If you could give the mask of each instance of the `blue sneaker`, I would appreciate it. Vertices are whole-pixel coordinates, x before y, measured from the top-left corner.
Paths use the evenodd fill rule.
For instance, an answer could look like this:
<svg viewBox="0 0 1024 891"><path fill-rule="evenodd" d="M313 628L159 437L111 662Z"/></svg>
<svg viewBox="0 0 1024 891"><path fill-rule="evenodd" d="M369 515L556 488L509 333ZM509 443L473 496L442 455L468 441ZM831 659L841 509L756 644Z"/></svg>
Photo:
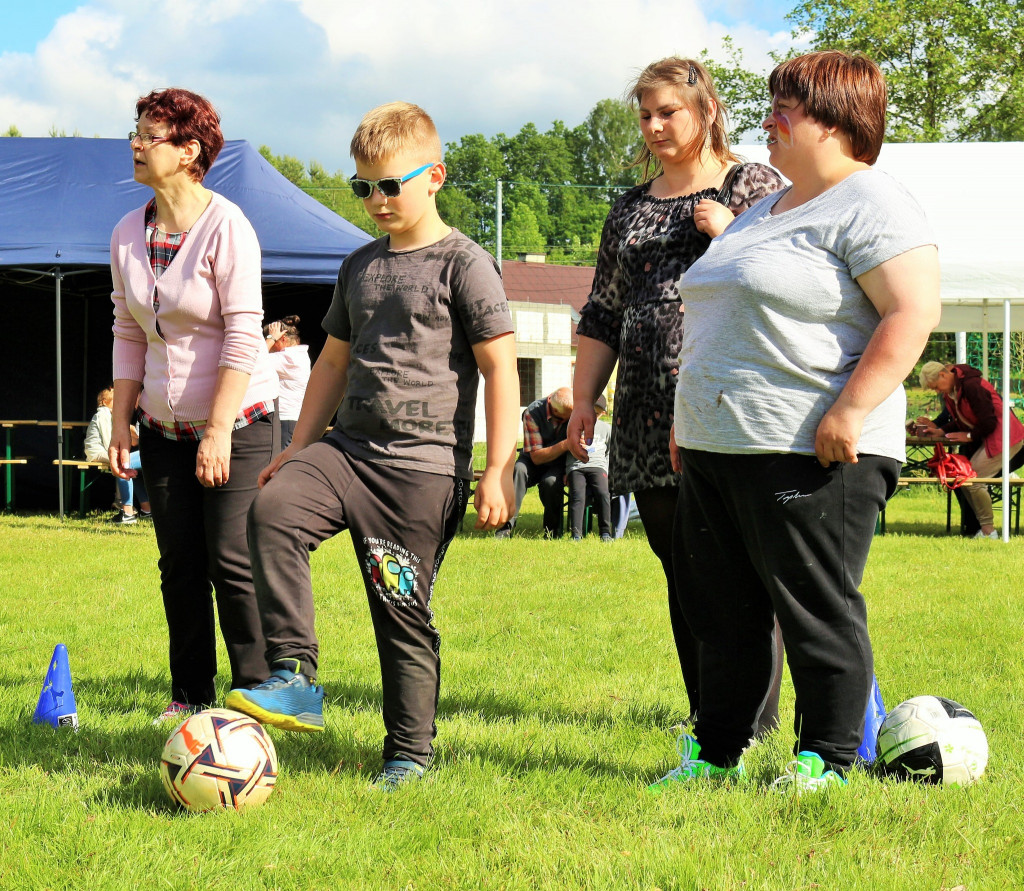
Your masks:
<svg viewBox="0 0 1024 891"><path fill-rule="evenodd" d="M271 677L253 689L239 688L231 690L225 698L225 706L253 717L262 723L286 730L301 732L320 732L324 727L322 709L324 696L323 687L315 684L305 675L281 667L272 672Z"/></svg>
<svg viewBox="0 0 1024 891"><path fill-rule="evenodd" d="M818 754L810 751L802 751L788 764L784 773L773 782L772 787L775 791L785 794L792 791L798 794L805 792L818 792L830 787L845 787L848 781L838 773L832 770L825 770L825 763Z"/></svg>
<svg viewBox="0 0 1024 891"><path fill-rule="evenodd" d="M419 780L423 777L425 770L423 766L411 761L402 759L391 759L384 764L382 773L378 776L373 785L384 792L389 793L394 792L401 785Z"/></svg>

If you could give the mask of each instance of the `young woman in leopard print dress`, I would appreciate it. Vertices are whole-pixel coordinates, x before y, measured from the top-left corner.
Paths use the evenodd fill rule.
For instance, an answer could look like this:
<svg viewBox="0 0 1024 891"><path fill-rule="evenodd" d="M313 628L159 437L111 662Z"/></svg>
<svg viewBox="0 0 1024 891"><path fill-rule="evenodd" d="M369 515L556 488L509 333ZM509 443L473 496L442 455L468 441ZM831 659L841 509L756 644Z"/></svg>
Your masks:
<svg viewBox="0 0 1024 891"><path fill-rule="evenodd" d="M574 455L585 457L579 436L592 437L594 403L618 363L609 458L610 490L615 494L633 493L651 548L663 564L668 586L671 624L692 715L699 707L699 674L696 643L679 609L672 567L672 527L679 481L671 466L669 450L679 352L684 318L676 282L732 219L756 201L782 187L784 182L770 166L740 162L730 149L725 128L725 111L706 70L696 61L672 57L649 65L627 91L638 114L644 146L633 165L641 169L643 182L622 195L612 207L603 230L592 291L581 316L574 385L574 408L568 434ZM764 727L777 723L777 681L764 711Z"/></svg>

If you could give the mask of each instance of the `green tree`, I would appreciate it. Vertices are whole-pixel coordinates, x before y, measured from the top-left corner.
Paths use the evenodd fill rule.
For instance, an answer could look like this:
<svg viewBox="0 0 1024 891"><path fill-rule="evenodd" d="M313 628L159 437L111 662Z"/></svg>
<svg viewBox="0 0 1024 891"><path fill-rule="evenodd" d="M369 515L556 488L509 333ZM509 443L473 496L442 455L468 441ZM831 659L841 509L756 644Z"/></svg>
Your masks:
<svg viewBox="0 0 1024 891"><path fill-rule="evenodd" d="M574 174L578 183L591 185L630 186L636 184L636 173L627 167L637 155L642 145L636 112L621 100L605 99L597 103L584 121L569 134L568 141L574 160ZM612 192L608 197L613 198L618 192Z"/></svg>
<svg viewBox="0 0 1024 891"><path fill-rule="evenodd" d="M496 242L495 221L496 183L509 178L503 154L498 145L481 134L472 134L462 137L458 143L449 143L446 148L445 159L449 180L438 195L438 206L443 218L482 245L493 250Z"/></svg>
<svg viewBox="0 0 1024 891"><path fill-rule="evenodd" d="M516 203L512 205L508 222L504 225L503 234L502 254L504 259L513 259L519 253L537 253L546 251L545 239L541 232L536 215L528 203Z"/></svg>
<svg viewBox="0 0 1024 891"><path fill-rule="evenodd" d="M0 136L11 137L20 137L23 135L20 131L16 126L12 124L4 133L0 134Z"/></svg>
<svg viewBox="0 0 1024 891"><path fill-rule="evenodd" d="M861 51L876 61L886 74L890 93L890 118L888 138L893 141L932 141L1024 138L1024 5L1016 0L806 0L787 16L795 25L794 35L811 32L813 48Z"/></svg>
<svg viewBox="0 0 1024 891"><path fill-rule="evenodd" d="M770 103L770 98L767 94L767 71L755 72L744 67L742 50L736 46L729 36L722 40L726 62L722 63L713 59L707 50L702 51L700 60L708 70L716 86L717 91L727 110L728 125L732 141L737 143L745 133L754 132L761 133L761 125ZM773 57L773 61L778 62L783 59Z"/></svg>
<svg viewBox="0 0 1024 891"><path fill-rule="evenodd" d="M376 237L382 233L365 212L361 202L352 192L347 180L341 171L330 174L317 161L311 161L308 166L293 156L275 155L268 146L264 145L259 148L260 155L292 183L352 224Z"/></svg>

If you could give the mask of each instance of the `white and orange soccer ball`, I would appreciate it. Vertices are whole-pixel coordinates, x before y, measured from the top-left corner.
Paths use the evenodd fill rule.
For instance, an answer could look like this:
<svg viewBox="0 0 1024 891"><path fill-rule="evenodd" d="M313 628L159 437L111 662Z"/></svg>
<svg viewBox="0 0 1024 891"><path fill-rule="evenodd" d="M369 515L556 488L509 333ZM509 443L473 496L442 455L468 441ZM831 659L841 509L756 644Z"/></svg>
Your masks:
<svg viewBox="0 0 1024 891"><path fill-rule="evenodd" d="M227 709L209 709L192 715L173 731L165 744L161 758L160 771L163 784L172 799L190 811L207 811L220 808L242 809L263 803L274 789L278 771L277 755L272 741L264 728L249 716Z"/></svg>

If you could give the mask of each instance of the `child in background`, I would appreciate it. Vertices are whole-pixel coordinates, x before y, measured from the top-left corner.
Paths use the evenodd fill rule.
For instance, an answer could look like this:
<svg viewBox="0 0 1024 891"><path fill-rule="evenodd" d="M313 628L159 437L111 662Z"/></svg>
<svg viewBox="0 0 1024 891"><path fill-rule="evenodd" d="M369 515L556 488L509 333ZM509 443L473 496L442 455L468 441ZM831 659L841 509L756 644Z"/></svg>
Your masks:
<svg viewBox="0 0 1024 891"><path fill-rule="evenodd" d="M573 541L581 540L584 534L583 524L587 499L591 496L597 516L601 542L613 542L608 474L608 459L607 448L611 433L611 426L601 419L607 408L605 396L599 396L595 403L595 420L592 446L587 448L588 458L584 460L569 454L566 469L566 476L569 493L569 524Z"/></svg>
<svg viewBox="0 0 1024 891"><path fill-rule="evenodd" d="M289 315L264 327L265 340L270 354L271 363L277 373L280 385L278 410L281 429L281 445L284 449L290 444L311 371L308 346L301 343L298 327L300 319L297 315Z"/></svg>
<svg viewBox="0 0 1024 891"><path fill-rule="evenodd" d="M518 432L519 394L513 326L494 258L439 218L434 197L446 179L439 137L431 119L420 107L396 101L367 113L350 143L356 169L351 186L385 236L354 251L342 264L332 304L322 324L329 337L312 371L292 442L260 475L261 490L249 512L249 537L254 578L272 676L258 687L231 689L225 705L280 728L301 731L323 730L323 688L316 684L318 654L309 553L345 528L350 531L370 605L383 681L384 767L376 785L386 792L423 775L431 760L439 689L440 637L432 622L431 595L441 562L463 516L472 477L473 428L479 374L483 376L488 461L474 494L478 529L494 529L506 522L513 506L512 470ZM320 438L337 411L332 433Z"/></svg>
<svg viewBox="0 0 1024 891"><path fill-rule="evenodd" d="M151 510L141 472L141 463L138 449L134 447L129 456L129 466L140 472L134 479L115 478L120 506L117 513L109 521L119 525L133 525L140 519L151 519ZM109 448L112 426L113 387L106 387L97 394L97 409L86 430L84 447L87 460L104 462L109 465ZM133 445L138 446L137 429L132 430Z"/></svg>

